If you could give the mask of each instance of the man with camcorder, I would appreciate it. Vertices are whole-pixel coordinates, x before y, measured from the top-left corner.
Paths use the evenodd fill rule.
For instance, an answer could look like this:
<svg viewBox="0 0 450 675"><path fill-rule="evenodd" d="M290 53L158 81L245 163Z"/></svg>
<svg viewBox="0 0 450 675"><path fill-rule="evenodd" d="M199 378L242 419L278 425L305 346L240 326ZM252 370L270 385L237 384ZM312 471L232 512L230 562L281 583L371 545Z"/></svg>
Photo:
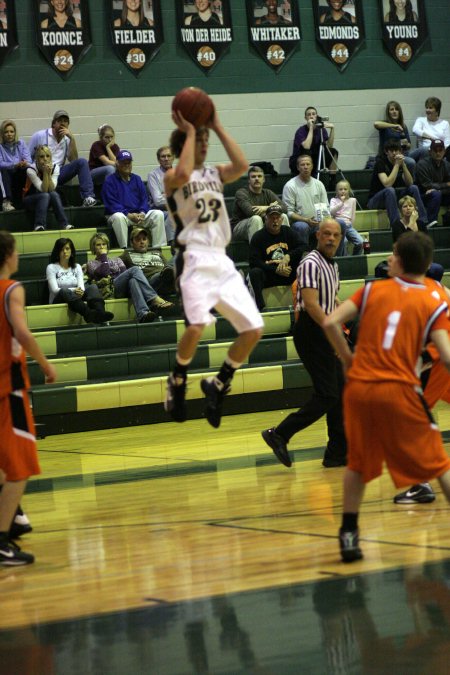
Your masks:
<svg viewBox="0 0 450 675"><path fill-rule="evenodd" d="M334 189L336 180L336 162L339 152L333 147L334 141L334 124L330 123L328 117L320 117L317 112L316 108L310 106L305 109L305 117L306 123L297 129L293 143L293 151L289 161L289 166L293 175L297 175L297 159L299 155L310 154L312 158L314 166L313 177L320 177L320 170L327 168L330 173L330 180L328 185L328 189ZM320 148L322 147L322 156L319 163Z"/></svg>

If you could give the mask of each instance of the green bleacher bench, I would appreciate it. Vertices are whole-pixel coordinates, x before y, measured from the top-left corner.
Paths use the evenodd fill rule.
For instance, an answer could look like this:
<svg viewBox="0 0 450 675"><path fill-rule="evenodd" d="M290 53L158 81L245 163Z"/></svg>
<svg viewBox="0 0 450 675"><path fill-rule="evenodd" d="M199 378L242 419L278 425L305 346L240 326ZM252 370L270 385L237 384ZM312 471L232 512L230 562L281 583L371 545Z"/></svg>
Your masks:
<svg viewBox="0 0 450 675"><path fill-rule="evenodd" d="M176 345L140 347L133 350L125 349L115 352L108 351L101 354L91 354L51 359L58 372L58 384L71 383L81 384L89 382L122 379L128 377L138 378L165 374L173 368L177 349ZM245 362L251 365L282 363L298 359L292 336L272 337L261 340ZM213 342L199 345L193 360L191 369L219 369L232 343L233 342ZM45 384L45 377L36 362L31 362L28 367L32 386Z"/></svg>
<svg viewBox="0 0 450 675"><path fill-rule="evenodd" d="M38 419L42 416L110 409L118 409L124 407L154 404L160 405L164 402L167 373L162 376L90 384L70 385L44 385L33 388L32 395L34 416ZM310 379L302 364L296 362L262 366L244 367L236 372L229 397L259 392L280 391L287 388L310 387ZM200 380L211 373L205 370L200 372L190 371L186 400L203 399L204 396L200 388Z"/></svg>
<svg viewBox="0 0 450 675"><path fill-rule="evenodd" d="M388 230L372 230L369 234L370 249L372 253L387 251L392 251L393 242L392 237L392 233L390 229Z"/></svg>
<svg viewBox="0 0 450 675"><path fill-rule="evenodd" d="M433 261L442 265L446 270L450 269L450 248L445 249L441 248L435 248L433 255Z"/></svg>
<svg viewBox="0 0 450 675"><path fill-rule="evenodd" d="M47 331L35 331L34 336L42 350L47 356L80 355L96 352L103 352L107 350L124 350L141 346L145 347L167 345L175 345L185 328L184 320L178 320L157 321L147 324L130 323L124 324L112 324L108 326L62 327ZM292 321L292 311L288 309L263 312L265 325L264 336L288 334ZM214 341L232 339L237 333L228 321L219 315L217 321L206 328L201 341L210 340Z"/></svg>
<svg viewBox="0 0 450 675"><path fill-rule="evenodd" d="M21 254L41 253L45 253L49 254L53 248L55 242L58 238L65 237L69 237L73 242L76 250L87 250L89 247L89 241L92 235L96 233L96 229L83 229L81 230L59 230L32 232L21 232L15 234L17 251Z"/></svg>
<svg viewBox="0 0 450 675"><path fill-rule="evenodd" d="M340 280L353 279L366 277L368 268L367 255L358 255L354 256L336 257L335 260L338 266Z"/></svg>
<svg viewBox="0 0 450 675"><path fill-rule="evenodd" d="M49 297L49 292L47 278L43 279L36 279L23 281L21 282L25 291L25 306L42 305L48 303Z"/></svg>
<svg viewBox="0 0 450 675"><path fill-rule="evenodd" d="M266 308L269 309L276 307L289 307L293 305L293 302L291 286L280 286L276 287L271 287L263 290L263 296L266 304ZM346 299L352 295L357 289L364 285L364 278L356 278L354 279L347 279L341 280L340 286L339 297L342 300Z"/></svg>

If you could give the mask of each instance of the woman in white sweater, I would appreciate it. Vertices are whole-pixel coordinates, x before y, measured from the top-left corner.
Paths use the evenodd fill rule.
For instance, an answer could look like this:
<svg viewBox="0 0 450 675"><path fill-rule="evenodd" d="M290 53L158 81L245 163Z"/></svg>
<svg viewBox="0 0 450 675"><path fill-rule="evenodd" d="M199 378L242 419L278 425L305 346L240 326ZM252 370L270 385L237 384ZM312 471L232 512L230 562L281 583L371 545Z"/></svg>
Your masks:
<svg viewBox="0 0 450 675"><path fill-rule="evenodd" d="M76 252L72 240L67 238L61 238L56 241L50 256L50 263L47 267L46 274L49 287L49 303L67 303L71 310L83 316L86 322L103 323L111 320L115 317L111 312L105 311L105 302L97 286L92 284L85 287L81 266L76 261Z"/></svg>

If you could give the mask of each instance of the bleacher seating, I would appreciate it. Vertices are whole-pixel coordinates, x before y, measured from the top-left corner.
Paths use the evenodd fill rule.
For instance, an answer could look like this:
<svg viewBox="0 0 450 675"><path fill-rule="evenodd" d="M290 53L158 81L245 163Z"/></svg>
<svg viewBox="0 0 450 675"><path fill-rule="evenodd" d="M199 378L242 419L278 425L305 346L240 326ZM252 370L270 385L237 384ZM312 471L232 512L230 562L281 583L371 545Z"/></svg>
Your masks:
<svg viewBox="0 0 450 675"><path fill-rule="evenodd" d="M67 206L68 219L77 229L61 232L50 219L50 229L44 232L32 233L29 217L22 210L0 215L0 227L14 231L20 255L17 277L23 281L26 290L27 320L44 352L56 363L60 377L57 384L46 386L36 364L30 363L34 411L38 422L45 425L48 434L162 421L167 419L162 406L167 374L173 366L177 342L185 325L177 308L162 321L141 325L136 322L133 306L127 299L107 300L107 308L116 315L111 325L99 326L86 325L80 316L72 313L64 304L49 305L45 270L55 238L69 236L77 248L77 261L83 264L93 255L88 251L89 240L96 231L106 232L111 239L111 255L119 255L113 233L106 223L102 206L86 209L79 206ZM244 366L235 377L231 396L227 397L225 413L281 408L298 405L306 398L310 380L298 359L290 333L293 317L291 287L281 286L265 290L265 335ZM376 265L387 257L392 249L392 239L385 211L357 211L355 227L370 240L370 255L337 258L341 280L340 299L348 297L368 279L373 277ZM190 416L201 416L203 407L199 381L205 373L217 370L235 333L229 323L219 316L217 322L206 329L191 369L188 394ZM429 231L436 245L435 258L446 270L444 280L450 277L450 228L436 227ZM248 260L248 242L232 242L226 250L239 269L246 271ZM370 170L345 173L356 192L366 197ZM266 176L266 185L279 195L290 176ZM227 209L231 212L235 190L248 182L245 177L236 183L225 187ZM79 194L76 186L64 186L66 204L79 204ZM167 247L162 251L167 260L172 255Z"/></svg>

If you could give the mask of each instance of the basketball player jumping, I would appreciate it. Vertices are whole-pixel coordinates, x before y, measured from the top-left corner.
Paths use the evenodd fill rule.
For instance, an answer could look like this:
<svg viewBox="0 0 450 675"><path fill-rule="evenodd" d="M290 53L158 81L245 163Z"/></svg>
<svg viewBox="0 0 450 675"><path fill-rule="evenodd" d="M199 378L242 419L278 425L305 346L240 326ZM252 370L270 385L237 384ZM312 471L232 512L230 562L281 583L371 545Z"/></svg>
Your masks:
<svg viewBox="0 0 450 675"><path fill-rule="evenodd" d="M430 338L437 348L442 364L450 372L450 342L448 334L448 305L432 295L424 282L424 275L432 260L432 240L422 232L408 232L399 237L389 261L390 280L368 284L343 303L324 320L323 327L348 372L344 398L344 418L348 449L348 462L344 477L344 513L339 534L341 555L343 562L352 562L363 557L359 545L358 514L364 491L365 484L381 474L384 459L397 487L421 483L437 477L446 498L450 502L450 461L444 449L441 436L423 396L417 372L423 347ZM356 317L359 312L360 318L357 348L353 357L341 330L341 324Z"/></svg>
<svg viewBox="0 0 450 675"><path fill-rule="evenodd" d="M165 190L169 210L176 227L176 241L178 246L177 267L180 289L186 321L186 329L178 344L175 367L168 379L165 409L176 422L186 421L186 405L185 400L187 373L205 326L216 321L210 310L214 308L227 318L239 334L232 345L218 374L201 380L201 387L206 399L205 414L210 424L216 428L220 426L223 398L229 391L234 372L245 360L262 335L263 320L240 275L224 250L232 236L223 194L223 184L236 181L248 168L248 164L239 146L224 129L215 112L209 126L217 135L230 159L229 163L213 167L205 165L209 140L209 129L204 127L196 129L179 111L174 111L172 117L178 128L172 133L170 144L174 156L180 158L177 166L167 171L164 178Z"/></svg>

